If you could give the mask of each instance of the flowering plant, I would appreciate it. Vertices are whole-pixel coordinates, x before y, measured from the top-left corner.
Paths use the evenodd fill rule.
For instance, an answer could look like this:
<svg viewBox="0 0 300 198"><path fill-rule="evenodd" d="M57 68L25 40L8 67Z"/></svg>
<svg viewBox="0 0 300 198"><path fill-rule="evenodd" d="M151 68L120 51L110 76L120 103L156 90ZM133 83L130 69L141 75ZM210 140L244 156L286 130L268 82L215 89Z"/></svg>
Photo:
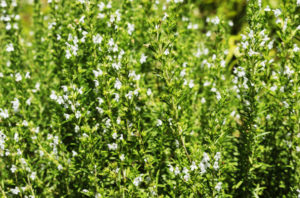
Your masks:
<svg viewBox="0 0 300 198"><path fill-rule="evenodd" d="M256 0L241 1L233 0L224 1L194 0L56 0L40 1L0 0L0 178L0 197L213 197L300 197L300 83L299 79L300 63L299 45L300 31L299 16L300 0L283 1L275 0L266 1Z"/></svg>

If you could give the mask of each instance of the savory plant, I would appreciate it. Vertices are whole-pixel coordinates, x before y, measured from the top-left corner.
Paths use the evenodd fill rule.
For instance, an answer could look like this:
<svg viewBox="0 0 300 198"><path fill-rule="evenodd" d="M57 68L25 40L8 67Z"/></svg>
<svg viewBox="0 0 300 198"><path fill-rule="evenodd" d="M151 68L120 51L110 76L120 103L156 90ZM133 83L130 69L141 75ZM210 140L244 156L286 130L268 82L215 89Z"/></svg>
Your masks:
<svg viewBox="0 0 300 198"><path fill-rule="evenodd" d="M256 0L241 1L233 0L222 1L196 0L54 0L42 1L0 0L0 189L1 197L226 197L300 197L300 82L299 78L300 64L299 42L300 34L300 0L283 1L275 0L266 1Z"/></svg>

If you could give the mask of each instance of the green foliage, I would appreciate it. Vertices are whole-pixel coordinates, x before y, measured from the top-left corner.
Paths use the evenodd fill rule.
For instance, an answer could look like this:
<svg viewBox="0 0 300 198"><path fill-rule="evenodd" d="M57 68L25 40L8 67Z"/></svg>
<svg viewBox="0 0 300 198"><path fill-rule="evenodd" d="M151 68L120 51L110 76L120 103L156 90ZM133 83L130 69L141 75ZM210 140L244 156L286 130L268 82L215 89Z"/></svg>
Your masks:
<svg viewBox="0 0 300 198"><path fill-rule="evenodd" d="M0 189L1 197L228 197L300 197L300 118L299 41L300 35L299 12L300 0L278 1L250 1L171 0L165 1L135 0L103 1L95 0L64 0L32 1L0 0L0 9Z"/></svg>

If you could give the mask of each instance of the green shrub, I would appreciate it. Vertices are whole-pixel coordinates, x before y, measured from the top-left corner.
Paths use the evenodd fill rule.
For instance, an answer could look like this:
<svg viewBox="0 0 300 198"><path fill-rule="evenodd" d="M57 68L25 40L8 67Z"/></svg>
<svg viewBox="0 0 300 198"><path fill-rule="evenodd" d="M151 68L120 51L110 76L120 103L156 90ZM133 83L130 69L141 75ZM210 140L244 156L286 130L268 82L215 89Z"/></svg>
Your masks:
<svg viewBox="0 0 300 198"><path fill-rule="evenodd" d="M35 1L0 0L0 181L0 197L230 197L300 197L300 115L299 42L300 34L300 0L276 1L263 1L155 0L61 0Z"/></svg>

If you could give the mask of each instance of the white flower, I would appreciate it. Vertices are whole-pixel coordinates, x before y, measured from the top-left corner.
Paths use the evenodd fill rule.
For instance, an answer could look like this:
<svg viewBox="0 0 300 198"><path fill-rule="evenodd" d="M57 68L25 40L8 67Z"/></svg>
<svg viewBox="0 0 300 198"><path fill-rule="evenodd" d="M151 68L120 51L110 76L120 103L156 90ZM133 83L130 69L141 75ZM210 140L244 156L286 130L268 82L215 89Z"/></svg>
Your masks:
<svg viewBox="0 0 300 198"><path fill-rule="evenodd" d="M197 168L199 167L197 167L195 162L193 160L191 167L190 165L191 171L198 169Z"/></svg>
<svg viewBox="0 0 300 198"><path fill-rule="evenodd" d="M16 195L18 195L20 192L19 187L15 187L14 189L11 189L11 192Z"/></svg>
<svg viewBox="0 0 300 198"><path fill-rule="evenodd" d="M11 43L6 46L6 50L7 52L11 52L14 51L14 48L12 43Z"/></svg>
<svg viewBox="0 0 300 198"><path fill-rule="evenodd" d="M176 176L177 175L180 174L179 166L178 168L177 165L174 172Z"/></svg>
<svg viewBox="0 0 300 198"><path fill-rule="evenodd" d="M216 17L212 19L211 18L211 22L215 25L218 25L220 21L221 20L217 17Z"/></svg>
<svg viewBox="0 0 300 198"><path fill-rule="evenodd" d="M110 47L114 46L114 42L113 38L111 38L108 43L108 44Z"/></svg>
<svg viewBox="0 0 300 198"><path fill-rule="evenodd" d="M17 169L18 168L14 165L12 165L12 167L10 169L12 173L16 173L15 172Z"/></svg>
<svg viewBox="0 0 300 198"><path fill-rule="evenodd" d="M63 169L62 165L59 164L57 168L59 168L57 169L61 171Z"/></svg>
<svg viewBox="0 0 300 198"><path fill-rule="evenodd" d="M8 110L6 109L2 110L4 109L0 109L0 117L1 117L5 119L9 117Z"/></svg>
<svg viewBox="0 0 300 198"><path fill-rule="evenodd" d="M219 192L222 188L222 182L218 182L216 186L215 185L215 189Z"/></svg>
<svg viewBox="0 0 300 198"><path fill-rule="evenodd" d="M157 121L157 126L161 126L162 124L162 122L159 118Z"/></svg>
<svg viewBox="0 0 300 198"><path fill-rule="evenodd" d="M206 34L207 37L210 37L211 35L211 31L208 31Z"/></svg>
<svg viewBox="0 0 300 198"><path fill-rule="evenodd" d="M78 155L78 153L76 151L72 150L72 156L74 157Z"/></svg>
<svg viewBox="0 0 300 198"><path fill-rule="evenodd" d="M207 161L208 163L210 159L207 153L204 152L203 155L203 161L207 163Z"/></svg>
<svg viewBox="0 0 300 198"><path fill-rule="evenodd" d="M147 56L146 56L143 54L142 53L140 60L141 65L142 64L146 62Z"/></svg>
<svg viewBox="0 0 300 198"><path fill-rule="evenodd" d="M112 139L116 139L118 135L116 134L118 133L113 133L112 137L114 138Z"/></svg>
<svg viewBox="0 0 300 198"><path fill-rule="evenodd" d="M119 94L115 93L114 94L115 98L113 99L117 102L119 102L119 98L120 98Z"/></svg>
<svg viewBox="0 0 300 198"><path fill-rule="evenodd" d="M18 74L15 74L16 81L18 82L22 80L22 77L20 73L16 73Z"/></svg>
<svg viewBox="0 0 300 198"><path fill-rule="evenodd" d="M277 9L273 10L274 15L277 17L280 15L281 15L281 10L280 9Z"/></svg>
<svg viewBox="0 0 300 198"><path fill-rule="evenodd" d="M80 128L77 124L75 127L75 132L78 133L80 129Z"/></svg>
<svg viewBox="0 0 300 198"><path fill-rule="evenodd" d="M272 11L271 10L269 6L268 6L263 10L266 12Z"/></svg>
<svg viewBox="0 0 300 198"><path fill-rule="evenodd" d="M30 176L31 179L34 180L35 180L36 176L36 172L32 172Z"/></svg>
<svg viewBox="0 0 300 198"><path fill-rule="evenodd" d="M133 183L135 186L139 186L139 185L142 181L142 177L140 176L138 177L136 177L133 182Z"/></svg>
<svg viewBox="0 0 300 198"><path fill-rule="evenodd" d="M131 35L135 28L135 25L133 24L128 23L128 34Z"/></svg>
<svg viewBox="0 0 300 198"><path fill-rule="evenodd" d="M151 89L149 87L147 90L147 94L149 97L152 93Z"/></svg>
<svg viewBox="0 0 300 198"><path fill-rule="evenodd" d="M122 84L119 80L120 79L117 79L114 85L114 89L115 88L119 90L121 88Z"/></svg>
<svg viewBox="0 0 300 198"><path fill-rule="evenodd" d="M101 198L102 197L100 193L97 193L95 196L95 198Z"/></svg>
<svg viewBox="0 0 300 198"><path fill-rule="evenodd" d="M101 43L103 39L101 35L99 34L95 35L93 35L93 43L96 44L101 44Z"/></svg>
<svg viewBox="0 0 300 198"><path fill-rule="evenodd" d="M299 52L300 50L300 48L296 45L298 44L294 44L293 52L294 51L295 52ZM299 0L299 1L300 1L300 0Z"/></svg>
<svg viewBox="0 0 300 198"><path fill-rule="evenodd" d="M118 70L122 67L121 66L120 62L116 63L112 63L112 67L117 70Z"/></svg>
<svg viewBox="0 0 300 198"><path fill-rule="evenodd" d="M93 70L93 72L96 78L99 76L101 76L103 73L101 69L97 69L99 70Z"/></svg>
<svg viewBox="0 0 300 198"><path fill-rule="evenodd" d="M120 157L120 160L123 161L125 160L125 155L123 153Z"/></svg>
<svg viewBox="0 0 300 198"><path fill-rule="evenodd" d="M30 73L28 72L26 72L25 77L27 79L31 78L30 77Z"/></svg>
<svg viewBox="0 0 300 198"><path fill-rule="evenodd" d="M109 151L110 150L116 150L118 147L119 146L115 143L111 144L108 144Z"/></svg>
<svg viewBox="0 0 300 198"><path fill-rule="evenodd" d="M105 101L101 98L100 97L96 98L98 99L99 106L100 105Z"/></svg>
<svg viewBox="0 0 300 198"><path fill-rule="evenodd" d="M215 161L213 167L216 171L217 169L218 171L219 167L218 161Z"/></svg>
<svg viewBox="0 0 300 198"><path fill-rule="evenodd" d="M184 180L187 181L190 179L190 175L189 174L185 174L187 175L184 175Z"/></svg>
<svg viewBox="0 0 300 198"><path fill-rule="evenodd" d="M194 83L193 80L190 80L189 84L189 88L193 88L194 87Z"/></svg>
<svg viewBox="0 0 300 198"><path fill-rule="evenodd" d="M70 50L68 48L66 51L66 58L68 59L72 56Z"/></svg>
<svg viewBox="0 0 300 198"><path fill-rule="evenodd" d="M75 116L78 120L81 116L81 115L80 111L76 111Z"/></svg>
<svg viewBox="0 0 300 198"><path fill-rule="evenodd" d="M164 55L169 55L169 49L167 49L164 51Z"/></svg>
<svg viewBox="0 0 300 198"><path fill-rule="evenodd" d="M218 151L214 157L215 160L219 160L221 157L221 153L219 152Z"/></svg>
<svg viewBox="0 0 300 198"><path fill-rule="evenodd" d="M166 19L168 16L167 12L166 14L165 12L162 20L162 21L166 20Z"/></svg>
<svg viewBox="0 0 300 198"><path fill-rule="evenodd" d="M25 120L23 120L22 125L24 126L28 126L28 122Z"/></svg>
<svg viewBox="0 0 300 198"><path fill-rule="evenodd" d="M13 104L13 108L14 112L18 112L19 110L19 108L20 104L18 99L16 97L15 100L11 102Z"/></svg>

